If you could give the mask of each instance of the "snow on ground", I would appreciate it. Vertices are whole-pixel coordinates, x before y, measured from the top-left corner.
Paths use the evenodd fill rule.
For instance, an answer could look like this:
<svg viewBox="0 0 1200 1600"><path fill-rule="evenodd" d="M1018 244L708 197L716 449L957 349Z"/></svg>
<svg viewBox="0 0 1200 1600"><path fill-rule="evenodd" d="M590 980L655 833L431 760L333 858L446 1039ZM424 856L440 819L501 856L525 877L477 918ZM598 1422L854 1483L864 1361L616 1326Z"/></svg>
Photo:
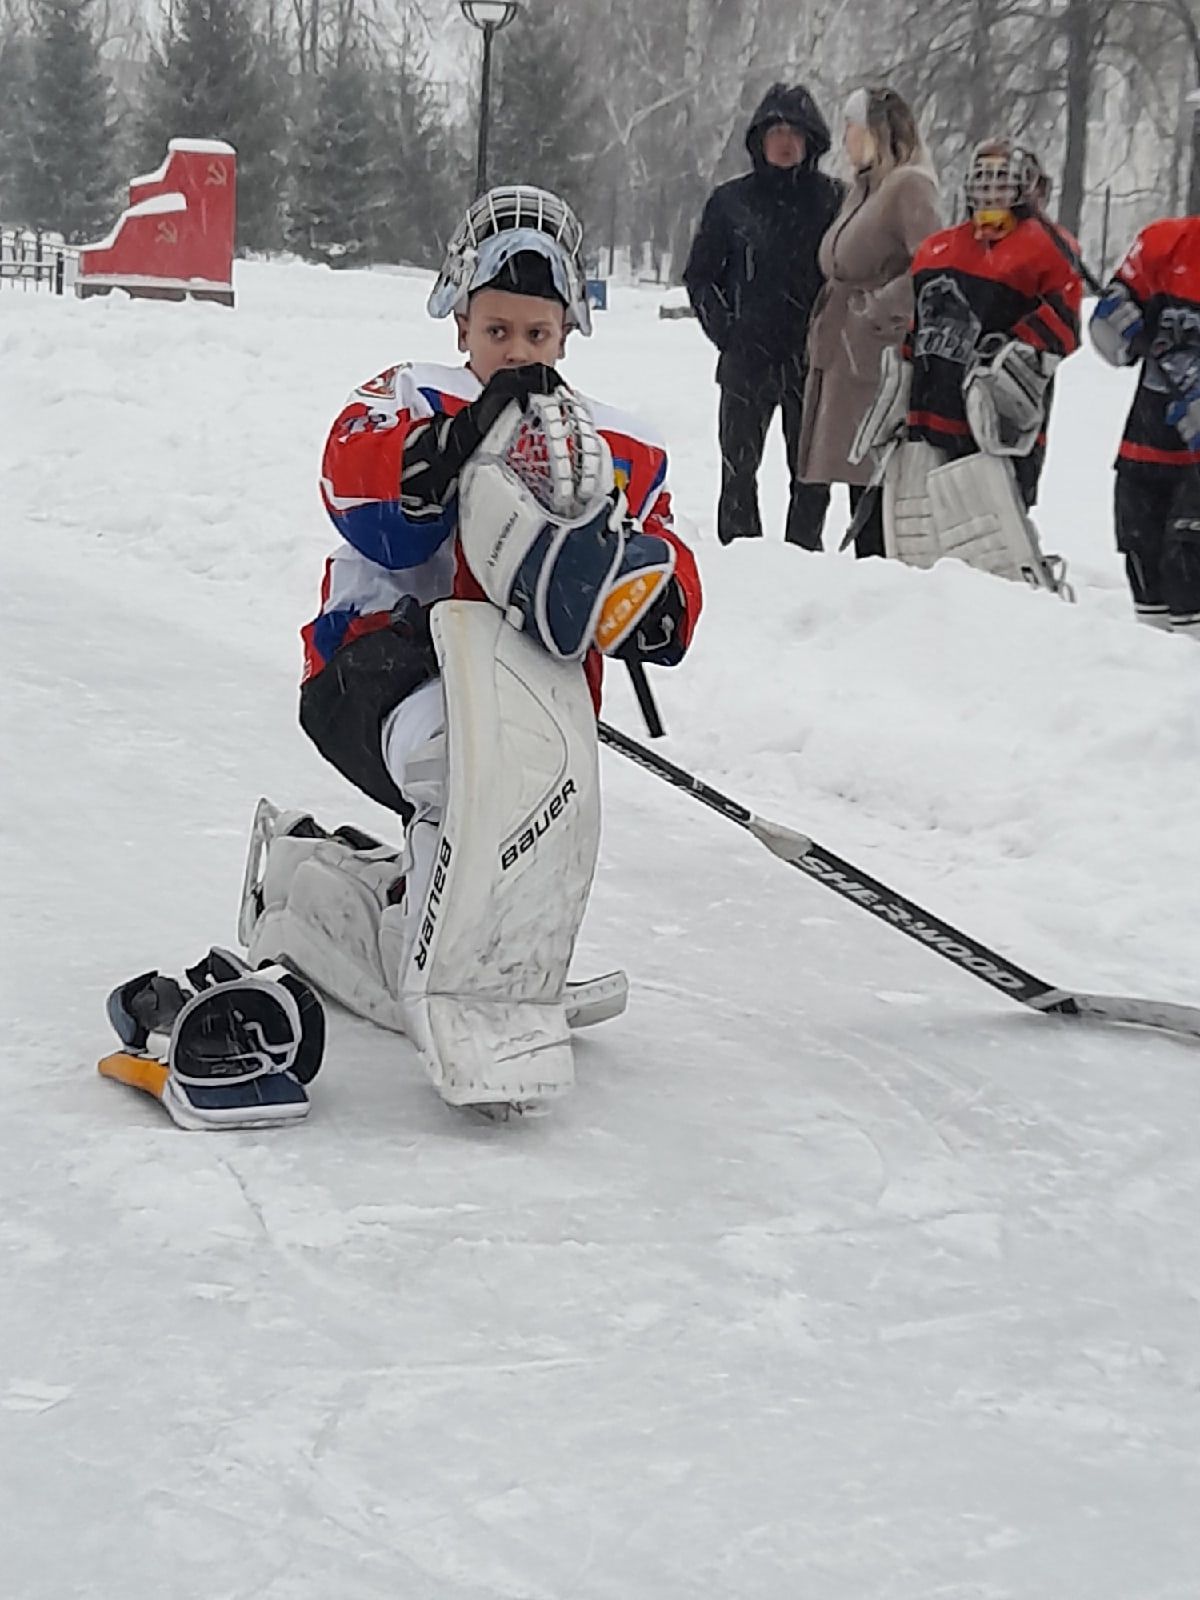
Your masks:
<svg viewBox="0 0 1200 1600"><path fill-rule="evenodd" d="M152 964L171 970L232 935L245 829L259 793L369 826L389 823L311 752L294 722L299 626L313 608L327 533L314 489L323 431L352 384L401 357L451 359L451 334L423 318L420 279L260 265L240 268L238 310L0 295L4 797L0 1200L0 1572L16 1600L486 1600L864 1600L1192 1600L1200 1590L1200 1248L1200 1055L1183 1042L1033 1017L775 861L744 834L608 754L605 846L579 969L627 964L636 988L628 1016L579 1041L577 1091L542 1121L478 1127L441 1107L405 1044L337 1012L308 1124L269 1135L183 1135L151 1104L96 1077L107 989ZM657 321L655 293L625 289L566 365L579 385L658 421L670 441L681 524L698 545L710 602L692 659L657 682L670 756L764 813L798 828L1056 983L1200 1000L1194 889L1200 761L1200 651L1133 625L1111 540L1108 470L1130 384L1083 354L1062 370L1041 519L1045 545L1068 556L1081 596L1075 609L949 564L929 574L763 544L720 549L711 535L717 469L712 358L693 322ZM763 493L769 522L782 522L782 449L773 441ZM614 679L606 714L636 733L632 696Z"/></svg>

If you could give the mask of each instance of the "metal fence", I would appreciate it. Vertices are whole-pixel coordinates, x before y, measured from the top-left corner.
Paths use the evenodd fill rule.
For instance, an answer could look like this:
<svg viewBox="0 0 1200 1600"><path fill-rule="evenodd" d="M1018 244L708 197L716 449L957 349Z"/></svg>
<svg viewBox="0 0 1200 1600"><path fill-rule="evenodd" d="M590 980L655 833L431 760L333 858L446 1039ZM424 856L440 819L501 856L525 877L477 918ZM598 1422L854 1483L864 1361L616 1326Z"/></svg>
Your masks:
<svg viewBox="0 0 1200 1600"><path fill-rule="evenodd" d="M45 289L60 296L65 287L74 281L79 251L65 244L61 235L26 229L0 227L0 283L21 287L24 291Z"/></svg>

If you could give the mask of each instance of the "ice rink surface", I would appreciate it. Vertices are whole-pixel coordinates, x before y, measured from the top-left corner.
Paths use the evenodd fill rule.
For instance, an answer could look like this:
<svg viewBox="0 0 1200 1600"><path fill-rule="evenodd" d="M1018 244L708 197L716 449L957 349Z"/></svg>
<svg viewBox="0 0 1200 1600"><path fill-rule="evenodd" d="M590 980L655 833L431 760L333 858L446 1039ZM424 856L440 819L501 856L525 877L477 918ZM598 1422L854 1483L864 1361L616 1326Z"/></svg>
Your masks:
<svg viewBox="0 0 1200 1600"><path fill-rule="evenodd" d="M152 965L170 972L232 936L245 834L258 795L370 828L392 825L308 748L294 718L300 642L332 539L315 491L321 441L348 389L398 359L456 359L447 327L425 320L421 277L243 264L238 309L0 296L4 804L0 809L4 1042L0 1050L0 1571L6 1600L1128 1600L1196 1600L1200 1585L1200 1046L1030 1015L788 868L731 825L607 753L605 843L577 970L628 967L634 991L627 1015L579 1040L577 1090L543 1119L493 1128L443 1108L404 1041L338 1012L307 1124L266 1134L184 1135L152 1103L97 1077L107 990ZM654 420L668 438L680 526L699 551L709 604L687 665L655 679L672 758L763 813L800 830L1057 984L1200 1002L1200 650L1133 625L1111 538L1109 469L1131 383L1082 353L1061 371L1040 522L1044 546L1070 559L1076 607L946 564L931 573L712 537L717 472L712 357L694 322L658 321L654 291L617 288L590 344L575 340L563 369L582 389ZM774 437L763 479L768 526L783 521L782 446ZM614 674L605 715L637 735L633 698ZM835 547L846 519L839 493L826 538Z"/></svg>

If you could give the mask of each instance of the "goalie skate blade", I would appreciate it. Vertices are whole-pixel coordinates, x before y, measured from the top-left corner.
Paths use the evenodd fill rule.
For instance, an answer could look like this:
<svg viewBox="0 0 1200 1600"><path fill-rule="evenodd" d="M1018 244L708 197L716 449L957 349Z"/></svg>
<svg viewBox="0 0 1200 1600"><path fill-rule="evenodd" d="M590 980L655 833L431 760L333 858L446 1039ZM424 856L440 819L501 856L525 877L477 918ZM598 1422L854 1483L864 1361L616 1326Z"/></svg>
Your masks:
<svg viewBox="0 0 1200 1600"><path fill-rule="evenodd" d="M628 1002L629 986L627 974L622 970L616 970L602 976L581 982L567 983L563 998L568 1026L573 1029L589 1027L617 1017L625 1011Z"/></svg>

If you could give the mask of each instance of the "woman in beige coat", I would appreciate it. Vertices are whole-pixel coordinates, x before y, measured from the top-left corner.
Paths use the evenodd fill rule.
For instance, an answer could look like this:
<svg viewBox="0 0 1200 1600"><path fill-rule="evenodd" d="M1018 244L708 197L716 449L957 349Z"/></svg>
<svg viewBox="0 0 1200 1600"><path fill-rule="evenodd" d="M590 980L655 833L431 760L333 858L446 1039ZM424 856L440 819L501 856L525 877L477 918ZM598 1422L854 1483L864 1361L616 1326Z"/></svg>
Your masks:
<svg viewBox="0 0 1200 1600"><path fill-rule="evenodd" d="M799 453L799 477L805 482L850 484L852 505L856 505L870 474L870 463L852 464L847 458L858 424L876 395L883 349L901 344L913 309L908 270L915 250L926 237L941 227L936 178L926 156L912 113L901 96L886 87L854 90L845 107L844 148L856 175L838 216L822 240L818 261L827 281L816 303L808 340L808 369ZM883 554L882 530L869 523L856 542L856 555Z"/></svg>

